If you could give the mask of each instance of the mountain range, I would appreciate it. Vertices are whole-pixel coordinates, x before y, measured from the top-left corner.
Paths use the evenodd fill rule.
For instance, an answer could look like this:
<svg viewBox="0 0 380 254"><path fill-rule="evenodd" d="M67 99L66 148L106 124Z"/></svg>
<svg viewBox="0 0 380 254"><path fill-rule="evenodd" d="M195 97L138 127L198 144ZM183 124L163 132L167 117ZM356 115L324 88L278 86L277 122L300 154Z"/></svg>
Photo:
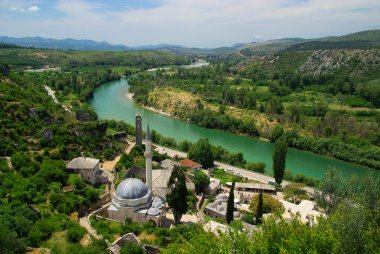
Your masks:
<svg viewBox="0 0 380 254"><path fill-rule="evenodd" d="M236 53L242 56L258 56L285 50L289 51L308 50L347 48L380 48L380 30L368 30L342 36L311 39L295 38L287 38L264 41L264 42L239 43L229 47L209 48L196 48L186 47L179 45L163 44L132 47L124 45L114 45L104 41L98 42L93 40L61 39L54 39L38 37L29 37L17 38L4 36L0 36L0 42L25 47L72 50L82 50L86 51L95 50L118 51L125 51L136 50L165 51L183 55L196 55L211 54L215 55Z"/></svg>

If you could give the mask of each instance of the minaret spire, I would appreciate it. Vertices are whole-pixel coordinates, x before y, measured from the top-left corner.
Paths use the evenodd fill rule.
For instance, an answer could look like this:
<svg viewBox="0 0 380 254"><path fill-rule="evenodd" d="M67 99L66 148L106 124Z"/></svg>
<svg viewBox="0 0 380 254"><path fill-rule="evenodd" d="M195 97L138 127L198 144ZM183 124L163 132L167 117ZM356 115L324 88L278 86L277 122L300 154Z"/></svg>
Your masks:
<svg viewBox="0 0 380 254"><path fill-rule="evenodd" d="M145 148L146 166L146 184L148 188L152 191L152 162L151 143L151 135L149 126L148 124L147 130L145 143L146 149Z"/></svg>

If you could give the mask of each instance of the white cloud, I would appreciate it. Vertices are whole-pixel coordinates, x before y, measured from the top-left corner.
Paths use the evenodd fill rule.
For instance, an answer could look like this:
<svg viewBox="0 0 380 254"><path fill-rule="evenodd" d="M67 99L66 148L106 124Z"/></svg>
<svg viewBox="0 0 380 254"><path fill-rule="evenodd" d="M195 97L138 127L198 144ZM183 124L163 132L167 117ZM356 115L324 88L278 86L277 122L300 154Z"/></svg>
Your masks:
<svg viewBox="0 0 380 254"><path fill-rule="evenodd" d="M0 0L0 7L16 12L35 12L40 10L38 4L42 2L39 0Z"/></svg>
<svg viewBox="0 0 380 254"><path fill-rule="evenodd" d="M160 5L148 8L126 8L122 6L117 10L109 1L98 2L81 0L59 0L55 8L65 16L47 18L43 20L27 22L10 18L2 20L10 34L21 36L38 34L44 31L49 37L62 38L70 37L79 38L86 38L130 45L166 43L181 44L189 46L210 47L230 45L240 42L248 42L254 40L287 37L304 37L308 38L332 35L338 35L367 29L376 25L380 24L380 0L310 0L306 1L296 0L165 0L159 0ZM39 6L38 2L15 0L0 0L0 7L4 2L8 3L8 9L12 6L26 9L32 6Z"/></svg>
<svg viewBox="0 0 380 254"><path fill-rule="evenodd" d="M29 12L36 12L40 10L40 8L36 5L32 5L34 6L30 6L27 10Z"/></svg>

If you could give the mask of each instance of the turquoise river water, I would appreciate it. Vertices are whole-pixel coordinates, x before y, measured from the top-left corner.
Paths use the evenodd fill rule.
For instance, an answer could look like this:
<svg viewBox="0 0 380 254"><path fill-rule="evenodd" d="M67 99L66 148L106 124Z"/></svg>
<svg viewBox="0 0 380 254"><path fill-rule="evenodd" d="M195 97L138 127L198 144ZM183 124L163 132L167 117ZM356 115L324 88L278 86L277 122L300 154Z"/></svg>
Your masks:
<svg viewBox="0 0 380 254"><path fill-rule="evenodd" d="M136 112L140 112L142 116L144 129L149 124L151 128L165 136L172 137L179 141L187 140L194 142L201 138L207 137L213 145L219 145L225 148L231 152L242 152L246 161L265 162L267 166L267 172L271 174L273 145L274 144L256 139L219 130L203 128L196 125L147 110L139 106L127 97L128 89L128 83L127 78L115 81L109 82L99 87L95 90L94 97L89 102L95 110L101 119L108 119L123 120L131 124L134 124ZM380 171L374 170L366 167L319 155L312 153L290 148L288 148L286 168L294 174L301 173L307 176L320 179L329 167L335 167L341 169L346 177L355 174L362 178L369 171L373 171L375 175L380 176Z"/></svg>

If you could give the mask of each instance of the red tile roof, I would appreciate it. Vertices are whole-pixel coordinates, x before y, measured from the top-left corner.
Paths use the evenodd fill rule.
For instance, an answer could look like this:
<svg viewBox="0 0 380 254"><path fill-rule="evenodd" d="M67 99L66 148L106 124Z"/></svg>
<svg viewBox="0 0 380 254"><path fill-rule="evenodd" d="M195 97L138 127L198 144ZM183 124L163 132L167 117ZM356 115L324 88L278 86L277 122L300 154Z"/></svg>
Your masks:
<svg viewBox="0 0 380 254"><path fill-rule="evenodd" d="M185 159L178 162L184 166L191 168L196 167L201 167L202 165L198 163L188 159Z"/></svg>

